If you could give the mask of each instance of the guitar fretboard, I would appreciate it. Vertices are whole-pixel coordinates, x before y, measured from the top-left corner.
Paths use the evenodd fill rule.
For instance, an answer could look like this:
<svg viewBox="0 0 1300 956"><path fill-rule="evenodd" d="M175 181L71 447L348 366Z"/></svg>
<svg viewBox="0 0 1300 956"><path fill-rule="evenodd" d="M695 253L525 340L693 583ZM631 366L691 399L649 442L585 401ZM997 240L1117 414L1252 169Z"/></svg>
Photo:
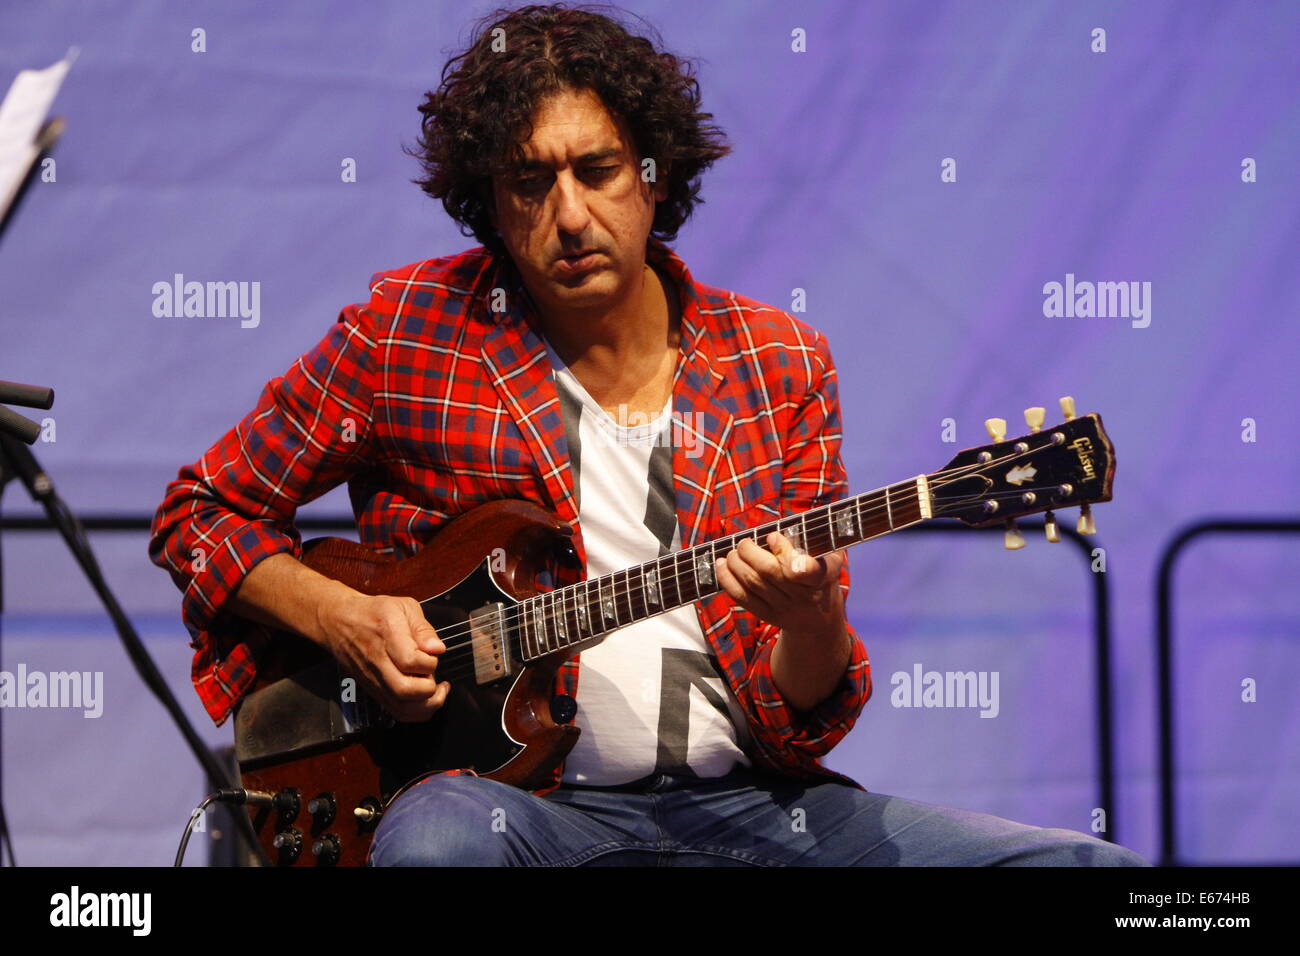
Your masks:
<svg viewBox="0 0 1300 956"><path fill-rule="evenodd" d="M718 593L714 564L747 538L764 548L767 535L779 530L798 547L814 557L896 531L931 517L927 476L918 477L751 528L697 546L672 552L649 562L524 599L518 607L518 634L521 653L526 662L578 645L615 630Z"/></svg>

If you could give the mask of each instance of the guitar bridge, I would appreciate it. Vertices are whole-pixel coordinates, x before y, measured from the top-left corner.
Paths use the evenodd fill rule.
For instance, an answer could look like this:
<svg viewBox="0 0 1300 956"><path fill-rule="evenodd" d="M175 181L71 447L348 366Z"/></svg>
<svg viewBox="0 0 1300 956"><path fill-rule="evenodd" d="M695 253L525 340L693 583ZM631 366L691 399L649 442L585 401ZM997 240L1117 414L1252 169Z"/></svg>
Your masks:
<svg viewBox="0 0 1300 956"><path fill-rule="evenodd" d="M509 658L504 615L505 605L501 602L493 602L470 612L471 642L476 683L482 685L511 674L511 666Z"/></svg>

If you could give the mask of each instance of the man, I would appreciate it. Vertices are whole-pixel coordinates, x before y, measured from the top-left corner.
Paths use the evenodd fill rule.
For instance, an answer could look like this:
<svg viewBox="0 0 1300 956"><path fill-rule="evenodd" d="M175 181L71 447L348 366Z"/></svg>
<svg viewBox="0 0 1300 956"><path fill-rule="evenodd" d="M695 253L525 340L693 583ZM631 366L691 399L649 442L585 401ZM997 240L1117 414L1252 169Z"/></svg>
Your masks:
<svg viewBox="0 0 1300 956"><path fill-rule="evenodd" d="M268 387L254 412L173 483L155 522L150 554L185 590L184 612L197 649L194 680L215 720L223 721L252 680L261 647L240 618L297 631L326 648L399 720L425 720L444 703L450 684L437 676L444 645L412 599L366 596L304 567L291 521L295 507L347 479L363 540L389 555L413 554L452 516L495 498L525 497L552 509L570 525L589 576L607 572L844 496L835 372L824 337L776 309L698 283L667 246L698 200L699 174L728 151L683 63L602 15L559 7L530 7L490 16L423 105L422 184L484 247L377 275L368 305L349 307L321 345ZM812 560L779 534L763 548L747 540L711 569L724 593L617 632L564 667L556 691L575 695L581 736L551 787L535 794L469 775L436 775L407 792L385 811L372 847L373 864L829 864L1142 863L1135 855L1092 838L868 793L818 762L852 727L871 690L866 652L844 617L847 568L840 552Z"/></svg>

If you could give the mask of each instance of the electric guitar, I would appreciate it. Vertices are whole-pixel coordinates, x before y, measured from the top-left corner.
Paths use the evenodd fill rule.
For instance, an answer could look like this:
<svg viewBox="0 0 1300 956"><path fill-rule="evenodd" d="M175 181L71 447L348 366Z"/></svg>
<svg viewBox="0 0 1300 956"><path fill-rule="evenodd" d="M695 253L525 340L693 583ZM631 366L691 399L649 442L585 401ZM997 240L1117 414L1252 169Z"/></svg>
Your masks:
<svg viewBox="0 0 1300 956"><path fill-rule="evenodd" d="M1043 430L1044 408L1026 410L1031 433L1008 441L1000 418L986 421L993 443L959 453L944 468L672 553L635 567L585 581L568 525L530 501L501 499L454 518L415 556L394 562L355 542L330 537L306 543L303 563L366 594L414 597L446 646L436 675L452 684L445 704L428 722L397 723L364 695L323 650L298 634L277 633L260 660L256 682L236 711L236 754L245 788L276 796L274 804L249 808L254 827L270 859L278 865L361 865L373 832L384 810L402 791L435 772L465 767L492 779L531 789L544 787L577 740L576 705L567 695L554 696L555 673L566 659L617 629L718 593L713 564L748 537L760 545L776 529L814 557L939 517L955 518L976 527L1005 523L1008 549L1025 545L1013 519L1045 511L1048 540L1059 540L1053 510L1080 505L1079 532L1094 532L1089 504L1110 500L1116 457L1098 414L1075 417L1073 399L1061 399L1065 422Z"/></svg>

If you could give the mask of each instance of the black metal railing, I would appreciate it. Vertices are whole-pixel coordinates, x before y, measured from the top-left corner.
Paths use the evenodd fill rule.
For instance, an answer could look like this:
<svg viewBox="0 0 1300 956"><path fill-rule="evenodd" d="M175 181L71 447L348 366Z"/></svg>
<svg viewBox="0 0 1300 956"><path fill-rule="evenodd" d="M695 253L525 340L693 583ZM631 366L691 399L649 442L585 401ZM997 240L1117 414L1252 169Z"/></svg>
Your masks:
<svg viewBox="0 0 1300 956"><path fill-rule="evenodd" d="M1300 520L1286 519L1205 519L1189 525L1177 532L1162 552L1157 579L1157 629L1158 659L1157 674L1158 694L1160 866L1184 866L1178 854L1176 821L1177 801L1177 782L1175 760L1175 716L1173 704L1173 611L1172 598L1173 576L1176 561L1191 542L1198 538L1214 534L1300 534Z"/></svg>

